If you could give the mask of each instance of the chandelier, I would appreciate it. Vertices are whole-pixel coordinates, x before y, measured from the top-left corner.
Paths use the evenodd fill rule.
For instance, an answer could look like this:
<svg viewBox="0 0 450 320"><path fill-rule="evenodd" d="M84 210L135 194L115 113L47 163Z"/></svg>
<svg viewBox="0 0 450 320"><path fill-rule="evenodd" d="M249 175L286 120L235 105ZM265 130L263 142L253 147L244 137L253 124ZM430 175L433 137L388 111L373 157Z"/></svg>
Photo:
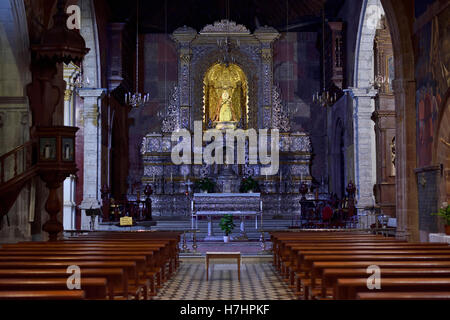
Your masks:
<svg viewBox="0 0 450 320"><path fill-rule="evenodd" d="M219 63L223 64L227 67L228 67L230 63L235 63L235 59L232 54L233 50L237 49L240 45L239 40L238 41L237 39L235 43L232 42L228 36L223 40L217 40L217 45L221 53L221 58L219 59Z"/></svg>
<svg viewBox="0 0 450 320"><path fill-rule="evenodd" d="M75 77L73 80L73 82L71 85L76 89L81 89L87 87L89 87L90 83L89 79L87 76L85 77L81 69L80 71Z"/></svg>
<svg viewBox="0 0 450 320"><path fill-rule="evenodd" d="M314 103L320 106L325 107L332 106L336 102L337 98L336 93L333 93L327 90L326 89L325 65L325 18L324 7L322 13L322 73L323 89L313 94L313 103Z"/></svg>
<svg viewBox="0 0 450 320"><path fill-rule="evenodd" d="M142 93L138 92L139 80L139 0L138 0L136 7L136 85L135 83L136 89L135 93L129 92L125 94L125 103L133 108L141 107L146 104L149 100L149 93Z"/></svg>
<svg viewBox="0 0 450 320"><path fill-rule="evenodd" d="M230 7L229 0L227 0L226 7L227 34L224 40L217 40L217 45L221 54L218 62L225 65L227 67L232 63L236 61L232 54L232 52L240 47L239 39L234 42L230 39L228 35L230 32Z"/></svg>

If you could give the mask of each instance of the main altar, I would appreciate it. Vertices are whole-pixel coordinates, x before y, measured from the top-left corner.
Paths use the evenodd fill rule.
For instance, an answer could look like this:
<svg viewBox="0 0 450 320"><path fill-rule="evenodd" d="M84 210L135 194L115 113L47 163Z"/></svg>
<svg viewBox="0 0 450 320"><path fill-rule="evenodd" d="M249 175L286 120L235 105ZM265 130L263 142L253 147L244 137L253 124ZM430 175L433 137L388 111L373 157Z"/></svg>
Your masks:
<svg viewBox="0 0 450 320"><path fill-rule="evenodd" d="M258 182L261 195L263 215L291 215L299 210L299 187L303 182L309 187L312 179L310 173L312 150L310 136L304 132L291 132L289 113L281 98L279 89L273 82L273 45L280 35L274 28L265 26L257 29L252 33L244 26L227 20L223 20L206 26L199 32L187 26L176 29L172 35L178 50L178 83L173 89L167 106L161 116L161 131L148 133L143 139L141 149L143 168L142 185L151 185L153 190L152 199L152 215L171 216L190 216L193 194L201 191L195 188L195 182L207 177L215 184L214 193L239 193L239 187L243 178L250 176ZM270 175L263 173L264 164L251 162L249 142L245 144L245 163L222 164L192 163L174 164L171 157L172 151L178 142L171 137L174 132L187 131L191 136L193 154L204 151L209 145L202 141L201 150L196 150L194 132L195 123L200 123L203 132L212 129L222 131L240 129L268 130L268 145L274 138L274 130L277 130L279 153L279 171Z"/></svg>

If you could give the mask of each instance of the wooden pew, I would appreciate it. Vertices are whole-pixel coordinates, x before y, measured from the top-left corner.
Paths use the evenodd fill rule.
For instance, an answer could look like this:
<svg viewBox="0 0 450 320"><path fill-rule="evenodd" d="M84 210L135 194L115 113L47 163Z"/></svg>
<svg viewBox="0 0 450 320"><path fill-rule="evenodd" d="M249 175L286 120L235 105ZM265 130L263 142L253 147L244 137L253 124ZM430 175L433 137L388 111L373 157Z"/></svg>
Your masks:
<svg viewBox="0 0 450 320"><path fill-rule="evenodd" d="M443 244L431 243L409 243L385 238L385 242L374 235L347 234L343 233L338 235L332 232L326 233L309 234L302 232L297 234L278 232L270 235L274 242L274 263L285 279L292 283L294 271L298 274L299 278L312 288L315 286L315 279L320 278L323 286L321 291L322 295L326 295L326 288L338 280L347 280L339 278L339 271L331 280L326 277L322 278L321 263L329 263L334 268L339 264L345 263L345 270L350 267L352 263L359 263L360 272L364 270L361 263L365 263L364 267L374 264L379 266L384 265L390 265L392 270L398 267L404 267L406 270L392 271L392 274L387 273L386 278L396 279L396 277L413 278L422 276L419 271L421 267L434 269L427 273L422 269L423 278L444 276L448 278L450 269L437 271L439 267L450 267L450 246ZM304 294L308 294L309 288L305 288ZM357 274L351 277L361 277L361 273ZM369 275L363 274L366 282ZM414 270L409 274L408 270Z"/></svg>
<svg viewBox="0 0 450 320"><path fill-rule="evenodd" d="M108 289L108 297L111 299L119 295L118 292L125 292L129 290L123 291L123 285L129 286L128 285L127 275L122 268L102 268L98 269L88 268L83 268L81 271L81 279L86 278L95 278L104 277L107 279ZM64 267L60 269L0 269L0 279L17 278L24 278L28 279L41 278L59 278L67 280L70 275Z"/></svg>
<svg viewBox="0 0 450 320"><path fill-rule="evenodd" d="M126 279L132 280L134 283L137 276L137 271L136 262L130 261L78 261L77 264L82 270L86 268L92 269L104 269L119 268L125 270L125 274L127 275ZM67 262L45 261L30 261L26 262L8 261L6 262L0 262L0 271L6 269L27 269L31 270L48 269L67 269L68 265ZM132 297L139 298L138 292L142 289L138 282L138 287L130 287L128 281L123 283L123 295L127 300L132 289L134 291Z"/></svg>
<svg viewBox="0 0 450 320"><path fill-rule="evenodd" d="M383 292L398 291L417 291L421 292L432 291L439 291L450 292L450 278L382 278L381 285L381 289ZM359 292L367 292L374 291L377 289L371 290L367 288L367 278L356 278L354 279L338 279L334 286L333 294L333 298L339 300L356 299L356 294Z"/></svg>
<svg viewBox="0 0 450 320"><path fill-rule="evenodd" d="M46 290L30 290L26 291L0 291L0 300L78 300L85 299L85 292L82 290L52 290L54 291Z"/></svg>
<svg viewBox="0 0 450 320"><path fill-rule="evenodd" d="M61 278L37 278L33 279L27 278L6 278L0 279L0 291L17 291L40 290L66 290L67 292L74 291L67 288L67 279ZM81 278L80 281L82 290L84 291L86 299L106 299L107 295L107 280L104 278Z"/></svg>
<svg viewBox="0 0 450 320"><path fill-rule="evenodd" d="M25 247L29 250L35 250L36 248L49 249L72 250L75 248L82 248L86 250L103 250L110 249L113 251L121 250L132 251L145 249L153 252L154 258L148 260L147 262L150 268L159 269L156 271L161 273L158 277L158 286L160 286L160 282L166 280L164 269L167 258L167 255L161 252L163 248L164 244L144 244L141 242L132 243L130 242L126 243L110 241L108 242L103 241L91 242L78 241L67 243L63 242L47 243L22 243L11 245L5 245L3 249L5 250L12 251L26 250ZM156 270L148 270L153 272Z"/></svg>
<svg viewBox="0 0 450 320"><path fill-rule="evenodd" d="M356 299L359 300L450 300L450 292L440 292L433 291L429 292L361 292L356 294Z"/></svg>
<svg viewBox="0 0 450 320"><path fill-rule="evenodd" d="M146 263L146 272L150 274L156 272L162 273L157 276L157 280L158 286L161 286L161 281L165 280L163 267L164 263L164 258L159 252L160 246L147 245L139 243L135 244L109 243L107 244L103 243L87 244L82 242L74 244L58 243L46 244L29 244L29 243L14 245L8 245L1 249L0 251L16 252L17 253L28 251L47 250L68 252L66 251L76 252L77 250L94 251L105 251L105 254L109 253L113 256L114 252L125 252L125 255L129 253L143 254L147 256ZM139 268L139 272L143 271L141 265L138 265ZM154 254L154 258L150 257Z"/></svg>
<svg viewBox="0 0 450 320"><path fill-rule="evenodd" d="M450 268L381 268L381 278L413 278L417 277L422 278L450 278ZM340 279L345 278L361 278L366 277L366 280L371 274L367 274L367 269L361 268L354 269L330 268L322 270L321 297L323 298L327 297L327 289L332 289L338 278Z"/></svg>
<svg viewBox="0 0 450 320"><path fill-rule="evenodd" d="M60 269L59 274L52 274L47 281L54 283L65 283L69 275L65 273L62 279L62 271L70 264L78 265L83 271L87 267L91 269L98 267L97 274L101 274L102 270L118 267L123 272L122 283L128 284L128 279L135 282L135 290L140 290L141 283L148 287L149 278L153 279L153 275L157 274L157 286L161 287L161 282L166 280L164 268L168 267L168 277L179 266L179 242L182 232L95 232L88 235L51 243L45 242L26 242L2 245L0 251L0 275L3 269L7 271L9 267L25 269L22 275L28 273L24 279L15 279L19 282L24 280L37 285L42 278L38 276L29 276L33 271L46 270L48 275L51 270ZM114 296L111 285L107 287L109 296ZM124 285L124 295L128 298L128 288ZM5 271L4 278L0 277L0 281L7 280ZM153 284L149 286L156 292ZM133 265L126 264L131 261ZM86 282L90 278L86 277Z"/></svg>
<svg viewBox="0 0 450 320"><path fill-rule="evenodd" d="M142 278L148 279L148 284L146 284L150 291L148 294L155 295L156 290L154 280L155 273L151 271L153 267L151 260L152 252L138 250L132 251L124 251L110 250L104 251L100 249L96 251L84 250L78 247L68 250L61 251L57 249L40 249L32 251L10 250L0 250L0 261L32 261L37 259L40 261L75 261L70 263L75 265L77 260L82 259L85 261L117 261L129 260L137 262L137 272L142 280Z"/></svg>
<svg viewBox="0 0 450 320"><path fill-rule="evenodd" d="M353 257L345 260L353 260L354 256L360 257L370 255L368 256L391 257L394 255L399 256L399 259L404 256L408 258L411 256L426 255L450 255L450 246L448 249L424 250L418 250L406 248L401 248L397 250L380 250L380 248L360 250L303 250L297 251L292 259L296 259L291 262L290 275L290 285L293 286L294 278L294 274L300 276L304 273L309 274L312 265L306 263L303 257L318 256L322 256L313 261L330 260L337 261L342 259L334 258L336 256L340 256Z"/></svg>

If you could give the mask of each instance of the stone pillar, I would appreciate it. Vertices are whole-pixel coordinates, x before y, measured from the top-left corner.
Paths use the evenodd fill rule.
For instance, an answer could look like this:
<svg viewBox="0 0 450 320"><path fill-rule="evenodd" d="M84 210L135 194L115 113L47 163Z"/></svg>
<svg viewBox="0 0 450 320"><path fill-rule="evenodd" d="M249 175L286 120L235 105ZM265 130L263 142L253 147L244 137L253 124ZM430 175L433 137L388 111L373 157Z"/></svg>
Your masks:
<svg viewBox="0 0 450 320"><path fill-rule="evenodd" d="M73 64L64 65L64 79L66 82L66 88L64 96L64 126L76 126L75 122L74 101L74 90L73 81L79 74L79 68ZM75 221L76 210L75 195L76 184L75 186L76 175L71 175L65 179L63 185L63 222L64 230L73 230L76 228Z"/></svg>
<svg viewBox="0 0 450 320"><path fill-rule="evenodd" d="M397 238L412 241L419 241L418 214L418 200L416 176L414 170L417 164L416 155L416 119L415 96L416 84L414 80L397 79L399 80L393 80L393 90L395 94L396 116L396 192Z"/></svg>
<svg viewBox="0 0 450 320"><path fill-rule="evenodd" d="M85 230L89 229L90 218L85 216L85 209L101 208L101 196L100 192L101 186L101 144L100 101L103 97L105 93L105 89L99 88L87 88L79 91L79 95L84 99L83 115L84 133L84 170L83 193L83 200L79 207L82 209L81 224L81 229Z"/></svg>
<svg viewBox="0 0 450 320"><path fill-rule="evenodd" d="M358 213L362 213L365 207L371 207L375 204L373 192L373 188L376 183L376 153L374 122L370 119L375 109L374 98L376 95L376 90L370 88L350 88L349 91L353 99L354 145L355 169L356 201L356 206Z"/></svg>
<svg viewBox="0 0 450 320"><path fill-rule="evenodd" d="M274 28L265 26L257 29L254 33L255 37L259 40L261 44L262 80L262 103L263 107L262 110L263 114L258 115L258 119L262 119L262 123L257 124L260 127L267 128L271 126L272 120L272 116L269 111L271 109L272 101L273 75L273 50L272 43L281 36Z"/></svg>
<svg viewBox="0 0 450 320"><path fill-rule="evenodd" d="M189 129L192 125L190 119L190 106L192 105L190 92L191 64L192 53L190 45L192 41L196 38L197 34L195 29L184 26L174 31L172 37L176 42L178 46L178 53L179 57L178 61L178 76L179 98L179 106L183 106L179 121L181 128Z"/></svg>

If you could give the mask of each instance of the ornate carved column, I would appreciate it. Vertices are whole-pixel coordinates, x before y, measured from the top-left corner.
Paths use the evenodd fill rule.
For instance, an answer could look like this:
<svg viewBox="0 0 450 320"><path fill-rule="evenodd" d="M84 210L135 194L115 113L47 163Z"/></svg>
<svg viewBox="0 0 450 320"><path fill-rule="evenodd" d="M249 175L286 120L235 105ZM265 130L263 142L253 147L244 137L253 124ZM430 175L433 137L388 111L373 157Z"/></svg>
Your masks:
<svg viewBox="0 0 450 320"><path fill-rule="evenodd" d="M407 239L411 241L419 241L418 220L418 204L416 176L414 170L417 164L416 157L416 122L415 95L416 85L415 80L399 79L393 81L393 89L395 94L396 114L396 189L397 193L396 200L397 228L397 232L396 237L400 239Z"/></svg>
<svg viewBox="0 0 450 320"><path fill-rule="evenodd" d="M88 230L89 228L90 217L86 216L85 209L96 209L101 207L101 197L100 193L101 185L101 139L100 106L100 100L105 96L105 89L99 88L87 88L79 91L79 95L84 99L83 113L84 135L84 170L83 193L83 200L79 207L82 209L81 225L81 229Z"/></svg>
<svg viewBox="0 0 450 320"><path fill-rule="evenodd" d="M374 122L370 119L374 110L374 98L377 92L372 88L350 88L349 91L353 99L354 144L355 164L355 183L357 192L356 195L356 207L360 214L365 207L371 207L375 205L374 201L373 188L376 182L376 159Z"/></svg>
<svg viewBox="0 0 450 320"><path fill-rule="evenodd" d="M75 126L74 99L74 81L80 72L80 68L71 63L64 66L64 71L63 73L66 84L66 88L64 96L64 126ZM63 224L65 230L75 230L75 211L76 207L75 198L75 183L76 175L71 175L65 179L63 185Z"/></svg>
<svg viewBox="0 0 450 320"><path fill-rule="evenodd" d="M261 44L262 78L263 78L262 85L262 106L263 104L262 113L258 115L259 122L258 127L269 128L272 124L272 115L271 111L272 105L273 73L273 42L281 36L274 28L265 26L257 29L254 33L255 37L259 40Z"/></svg>
<svg viewBox="0 0 450 320"><path fill-rule="evenodd" d="M197 34L196 30L192 28L184 26L174 31L172 37L176 42L178 46L179 63L178 64L178 79L179 95L180 117L179 121L181 128L190 129L192 126L190 116L191 112L190 107L192 105L191 100L190 88L191 68L191 63L192 53L190 43L196 38Z"/></svg>

